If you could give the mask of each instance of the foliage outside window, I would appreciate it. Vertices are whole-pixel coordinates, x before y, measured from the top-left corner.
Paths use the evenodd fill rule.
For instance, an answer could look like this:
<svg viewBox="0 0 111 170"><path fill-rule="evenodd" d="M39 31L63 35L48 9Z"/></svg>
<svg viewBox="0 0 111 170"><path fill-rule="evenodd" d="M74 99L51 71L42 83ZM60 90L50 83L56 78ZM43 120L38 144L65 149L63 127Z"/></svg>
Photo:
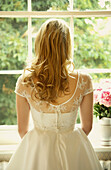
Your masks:
<svg viewBox="0 0 111 170"><path fill-rule="evenodd" d="M87 18L74 18L74 59L75 69L86 68L110 68L111 62L111 30L109 26L111 23L111 17L106 17L102 18L102 17L97 18L93 17ZM28 55L28 19L24 17L25 18L0 18L0 70L22 70L25 66L25 61ZM16 82L19 75L7 75L3 74L5 75L0 75L0 124L16 124L16 117L15 96L14 90ZM64 0L60 1L56 0L32 0L32 11L39 11L56 10L65 11L69 10L69 0ZM88 0L74 0L73 6L74 10L106 10L111 9L111 0L107 1L95 0L94 1ZM27 1L23 0L20 1L16 0L9 0L7 1L1 0L0 7L0 11L27 11ZM41 25L47 18L32 18L32 37L34 43L34 38L37 32ZM101 78L110 78L110 73L105 74L101 73L102 74L92 74L93 80L98 80ZM62 18L69 24L71 18ZM32 50L34 52L34 44Z"/></svg>

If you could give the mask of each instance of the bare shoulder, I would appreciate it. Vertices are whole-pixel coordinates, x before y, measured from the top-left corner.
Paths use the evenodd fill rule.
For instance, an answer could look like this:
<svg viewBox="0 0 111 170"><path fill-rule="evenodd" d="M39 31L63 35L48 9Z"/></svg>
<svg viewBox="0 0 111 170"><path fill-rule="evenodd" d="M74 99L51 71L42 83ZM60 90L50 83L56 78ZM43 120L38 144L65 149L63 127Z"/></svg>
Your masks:
<svg viewBox="0 0 111 170"><path fill-rule="evenodd" d="M91 80L93 78L87 73L83 73L85 72L81 73L83 72L79 72L80 77L84 79L85 80Z"/></svg>
<svg viewBox="0 0 111 170"><path fill-rule="evenodd" d="M71 77L75 79L79 79L78 78L79 75L80 79L83 79L85 81L91 81L92 79L92 78L88 73L77 71L73 71L75 72L72 72L68 75Z"/></svg>
<svg viewBox="0 0 111 170"><path fill-rule="evenodd" d="M23 80L23 75L20 75L17 80L16 85L18 85L22 84Z"/></svg>

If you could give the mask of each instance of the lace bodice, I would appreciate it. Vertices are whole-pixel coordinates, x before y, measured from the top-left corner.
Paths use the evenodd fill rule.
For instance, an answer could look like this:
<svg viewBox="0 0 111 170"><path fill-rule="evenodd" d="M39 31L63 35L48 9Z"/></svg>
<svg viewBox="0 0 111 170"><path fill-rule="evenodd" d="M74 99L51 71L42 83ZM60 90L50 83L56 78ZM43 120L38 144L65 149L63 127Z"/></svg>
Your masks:
<svg viewBox="0 0 111 170"><path fill-rule="evenodd" d="M29 86L27 86L22 82L23 76L21 75L18 79L16 85L15 92L19 95L26 98L30 106L30 108L34 124L35 127L45 130L54 130L58 132L59 131L65 131L71 128L73 129L76 121L77 113L79 107L82 101L83 97L89 93L91 93L93 90L91 78L89 75L83 74L78 72L77 81L76 87L73 94L68 100L61 104L55 105L45 101L37 100L36 101L32 99L31 94L33 87Z"/></svg>

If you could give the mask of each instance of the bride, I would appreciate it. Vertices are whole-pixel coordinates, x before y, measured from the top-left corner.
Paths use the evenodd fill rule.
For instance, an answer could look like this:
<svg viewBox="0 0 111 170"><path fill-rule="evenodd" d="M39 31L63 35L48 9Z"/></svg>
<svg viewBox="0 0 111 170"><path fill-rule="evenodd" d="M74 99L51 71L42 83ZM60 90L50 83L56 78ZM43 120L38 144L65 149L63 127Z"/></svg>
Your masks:
<svg viewBox="0 0 111 170"><path fill-rule="evenodd" d="M24 69L24 73L18 78L15 91L16 93L16 103L17 111L18 127L18 131L22 139L16 151L10 160L6 170L102 170L98 159L90 142L87 137L90 132L92 128L93 118L93 89L92 84L91 77L87 74L80 73L76 71L70 72L68 71L68 67L72 64L71 60L72 54L71 38L70 29L67 24L63 20L57 19L50 19L45 22L38 31L37 36L35 42L35 57L31 64ZM81 128L75 128L76 119L79 107L80 111ZM29 120L30 112L32 115L33 122L35 127L30 131L28 130L29 124Z"/></svg>

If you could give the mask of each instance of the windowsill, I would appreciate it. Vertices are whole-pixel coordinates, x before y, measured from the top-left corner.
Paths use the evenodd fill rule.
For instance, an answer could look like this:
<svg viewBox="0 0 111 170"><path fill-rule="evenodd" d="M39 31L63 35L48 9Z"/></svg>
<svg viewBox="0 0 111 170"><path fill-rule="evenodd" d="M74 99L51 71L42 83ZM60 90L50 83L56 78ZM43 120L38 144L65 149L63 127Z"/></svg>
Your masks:
<svg viewBox="0 0 111 170"><path fill-rule="evenodd" d="M111 152L111 146L105 146L101 145L100 136L101 136L100 131L99 123L95 123L94 122L93 127L91 131L88 136L88 138L90 141L96 153L97 152ZM80 127L80 124L76 124L76 127Z"/></svg>
<svg viewBox="0 0 111 170"><path fill-rule="evenodd" d="M5 126L0 126L0 161L9 161L9 160L11 156L15 151L17 149L18 145L19 144L21 139L20 138L17 131L17 125L6 126L4 125ZM99 124L97 123L96 122L93 126L93 128L88 137L96 153L97 152L111 152L111 146L102 146L101 144L100 137ZM76 127L80 127L80 124L76 124Z"/></svg>
<svg viewBox="0 0 111 170"><path fill-rule="evenodd" d="M88 137L96 153L97 152L111 152L111 145L109 146L103 146L101 143L100 137L101 139L100 128L99 123L95 123L93 126L92 130L89 135Z"/></svg>

